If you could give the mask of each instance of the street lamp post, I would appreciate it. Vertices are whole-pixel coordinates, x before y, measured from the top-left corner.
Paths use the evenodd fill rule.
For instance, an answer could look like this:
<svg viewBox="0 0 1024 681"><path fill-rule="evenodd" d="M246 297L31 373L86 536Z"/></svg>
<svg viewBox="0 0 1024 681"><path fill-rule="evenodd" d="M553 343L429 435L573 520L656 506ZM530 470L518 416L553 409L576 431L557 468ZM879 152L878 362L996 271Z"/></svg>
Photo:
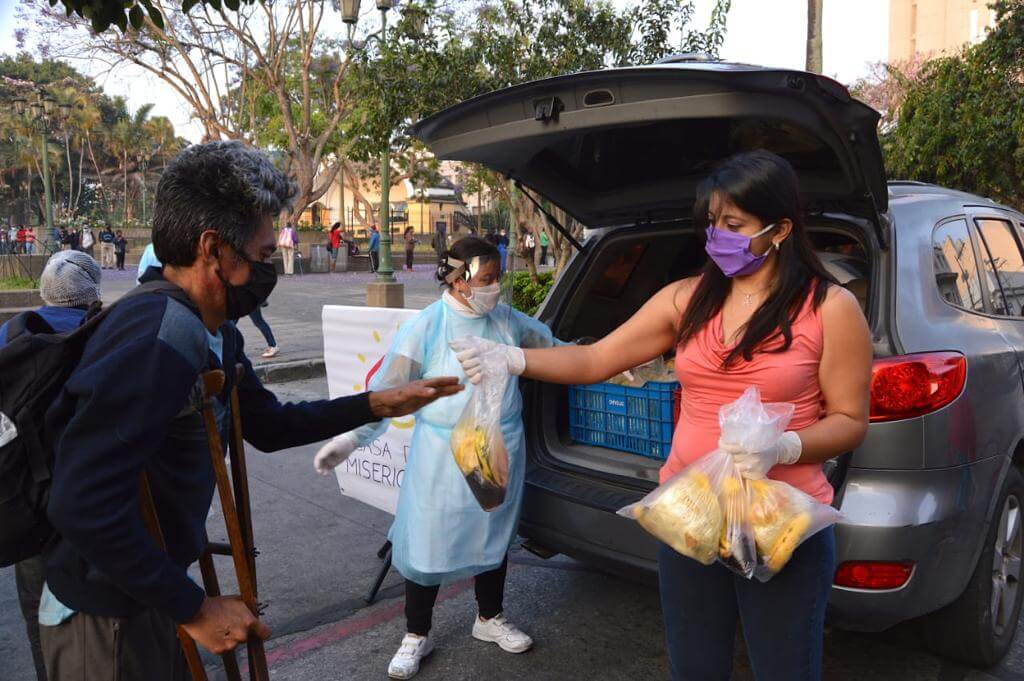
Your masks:
<svg viewBox="0 0 1024 681"><path fill-rule="evenodd" d="M387 307L404 307L404 286L395 280L392 253L392 230L389 201L390 187L390 139L385 141L381 156L381 197L379 213L380 241L380 254L376 280L367 286L367 302L368 306ZM354 28L358 21L360 0L335 0L335 8L341 11L343 21L348 25L348 39L347 44L350 49L364 49L367 44L358 45L354 39ZM379 34L370 37L376 38L382 51L386 48L387 30L387 12L396 4L395 0L376 0L376 8L380 11L382 24ZM421 30L425 14L420 9L412 9L416 30Z"/></svg>
<svg viewBox="0 0 1024 681"><path fill-rule="evenodd" d="M44 217L48 236L52 235L54 227L52 198L48 154L48 139L51 125L64 125L70 113L70 105L63 104L57 107L57 102L52 98L38 94L35 100L30 103L24 98L19 97L14 100L15 111L26 118L33 132L38 132L40 137L41 165L44 194L45 213ZM59 113L55 115L54 107L59 108Z"/></svg>
<svg viewBox="0 0 1024 681"><path fill-rule="evenodd" d="M395 282L392 257L392 235L389 200L390 186L390 159L389 154L390 140L386 140L381 153L381 198L379 218L380 229L382 230L380 244L381 253L377 276L377 282L390 283ZM379 38L382 52L386 44L387 13L392 4L390 0L377 0L377 6L380 11L382 24Z"/></svg>

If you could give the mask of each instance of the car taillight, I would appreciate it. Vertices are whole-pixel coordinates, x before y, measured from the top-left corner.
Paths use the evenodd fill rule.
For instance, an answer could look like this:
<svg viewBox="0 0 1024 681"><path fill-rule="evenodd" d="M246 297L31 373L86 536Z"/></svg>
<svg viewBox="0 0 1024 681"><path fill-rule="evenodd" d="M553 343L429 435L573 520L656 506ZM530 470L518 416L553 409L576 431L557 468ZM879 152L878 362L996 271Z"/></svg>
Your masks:
<svg viewBox="0 0 1024 681"><path fill-rule="evenodd" d="M952 402L962 391L965 383L967 364L966 359L962 354L954 352L938 352L907 355L877 360L873 364L870 395L870 422L877 422L899 420L923 415L934 411Z"/></svg>
<svg viewBox="0 0 1024 681"><path fill-rule="evenodd" d="M913 572L914 563L909 562L853 561L842 563L837 569L834 580L835 586L872 590L888 590L900 588L908 582Z"/></svg>

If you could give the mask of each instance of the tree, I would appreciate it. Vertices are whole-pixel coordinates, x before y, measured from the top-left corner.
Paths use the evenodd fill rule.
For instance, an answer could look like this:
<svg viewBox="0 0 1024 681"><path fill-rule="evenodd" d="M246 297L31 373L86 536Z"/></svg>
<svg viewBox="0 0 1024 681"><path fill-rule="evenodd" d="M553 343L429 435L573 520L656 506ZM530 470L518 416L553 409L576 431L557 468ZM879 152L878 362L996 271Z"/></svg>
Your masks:
<svg viewBox="0 0 1024 681"><path fill-rule="evenodd" d="M822 74L823 66L822 24L823 0L807 0L808 13L806 47L806 71Z"/></svg>
<svg viewBox="0 0 1024 681"><path fill-rule="evenodd" d="M928 61L907 91L892 132L883 138L887 169L892 176L937 183L984 195L1019 207L1024 205L1024 109L1020 105L1024 98L1024 8L1019 0L1001 0L992 5L997 14L997 24L986 40L955 55Z"/></svg>
<svg viewBox="0 0 1024 681"><path fill-rule="evenodd" d="M113 212L114 186L129 184L129 202L134 187L140 184L136 163L147 157L150 168L157 169L184 143L176 137L169 121L160 117L151 119L136 135L137 151L131 152L127 166L120 148L112 148L113 132L119 121L131 118L123 99L105 96L93 81L62 62L46 59L38 61L23 53L0 59L0 93L7 102L19 96L31 98L43 94L68 107L70 113L65 123L54 130L48 146L55 217L62 221L87 213L96 213L95 217L108 218ZM39 166L40 138L24 118L8 108L0 110L0 175L5 186L15 189L0 196L1 210L18 216L19 220L29 221L28 212L42 221L44 205ZM122 203L121 213L131 214L133 210ZM142 182L142 197L145 202L145 186Z"/></svg>
<svg viewBox="0 0 1024 681"><path fill-rule="evenodd" d="M582 2L578 0L501 0L480 6L465 35L466 52L448 51L460 60L459 82L452 85L452 101L435 100L432 111L477 94L525 82L577 71L650 63L673 52L704 52L716 57L724 38L730 0L717 0L706 30L693 29L694 3L674 0L647 0L621 10L606 2ZM573 248L569 240L552 227L523 191L515 190L506 179L481 168L479 182L508 209L516 232L548 233L558 271L568 262ZM571 220L563 211L547 207L576 240L582 237L583 225ZM539 248L532 259L526 263L535 278ZM401 127L401 119L390 121L393 127ZM414 74L430 70L417 68Z"/></svg>
<svg viewBox="0 0 1024 681"><path fill-rule="evenodd" d="M304 207L321 198L333 182L344 156L344 142L337 137L342 123L352 112L351 92L344 81L350 59L321 28L329 4L321 0L298 0L282 3L261 2L236 9L208 2L187 12L166 0L152 0L152 7L163 17L159 23L147 14L139 31L131 27L123 32L92 33L88 20L46 7L24 15L35 22L33 35L53 38L40 46L54 56L102 59L112 68L131 63L167 83L186 102L203 126L205 139L242 139L252 142L264 141L277 152L283 168L295 179L299 191L292 214L281 217L293 220Z"/></svg>
<svg viewBox="0 0 1024 681"><path fill-rule="evenodd" d="M916 55L910 59L886 63L877 62L870 65L868 75L853 83L850 87L851 94L881 113L882 117L878 127L884 135L890 132L898 119L899 113L908 92L918 81L922 73L922 66L928 61L922 55Z"/></svg>

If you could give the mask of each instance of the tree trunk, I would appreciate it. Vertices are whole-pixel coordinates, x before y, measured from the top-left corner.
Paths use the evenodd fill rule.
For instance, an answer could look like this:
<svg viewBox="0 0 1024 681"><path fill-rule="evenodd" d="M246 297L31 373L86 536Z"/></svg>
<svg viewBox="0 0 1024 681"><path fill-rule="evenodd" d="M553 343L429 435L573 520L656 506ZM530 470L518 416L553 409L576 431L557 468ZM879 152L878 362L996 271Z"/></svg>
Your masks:
<svg viewBox="0 0 1024 681"><path fill-rule="evenodd" d="M104 212L109 216L113 211L113 207L111 200L110 193L107 188L97 162L91 140L91 134L87 133L86 140L89 151L90 158L93 165L97 180L100 185L100 192L104 207Z"/></svg>
<svg viewBox="0 0 1024 681"><path fill-rule="evenodd" d="M822 24L823 0L808 0L807 40L806 51L806 70L810 72L821 73L823 68L822 43Z"/></svg>
<svg viewBox="0 0 1024 681"><path fill-rule="evenodd" d="M128 184L127 152L125 151L123 155L124 168L123 179L123 202L122 223L122 227L128 221Z"/></svg>
<svg viewBox="0 0 1024 681"><path fill-rule="evenodd" d="M78 169L78 177L77 188L73 206L75 213L81 200L83 188L83 169L85 150L85 145L80 143L80 151Z"/></svg>
<svg viewBox="0 0 1024 681"><path fill-rule="evenodd" d="M66 124L64 127L64 136L66 157L69 173L68 184L67 207L67 216L70 217L73 212L74 186L74 178L72 162L70 151L70 146L69 137Z"/></svg>

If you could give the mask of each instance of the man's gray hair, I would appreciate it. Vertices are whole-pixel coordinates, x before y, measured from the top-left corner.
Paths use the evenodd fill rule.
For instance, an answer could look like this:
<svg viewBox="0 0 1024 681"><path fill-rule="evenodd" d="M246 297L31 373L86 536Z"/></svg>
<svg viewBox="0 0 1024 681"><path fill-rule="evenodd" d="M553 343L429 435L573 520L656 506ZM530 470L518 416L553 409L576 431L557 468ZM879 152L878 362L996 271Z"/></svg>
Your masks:
<svg viewBox="0 0 1024 681"><path fill-rule="evenodd" d="M73 307L88 306L100 299L101 268L93 258L84 252L71 250L57 252L49 258L40 277L40 296L47 305L59 307Z"/></svg>
<svg viewBox="0 0 1024 681"><path fill-rule="evenodd" d="M237 252L242 253L245 245L254 235L262 219L275 216L291 206L296 193L296 187L265 153L237 141L217 141L188 147L168 165L158 185L153 220L153 243L156 256L164 264L188 266L194 261L199 237L205 230L214 230Z"/></svg>

